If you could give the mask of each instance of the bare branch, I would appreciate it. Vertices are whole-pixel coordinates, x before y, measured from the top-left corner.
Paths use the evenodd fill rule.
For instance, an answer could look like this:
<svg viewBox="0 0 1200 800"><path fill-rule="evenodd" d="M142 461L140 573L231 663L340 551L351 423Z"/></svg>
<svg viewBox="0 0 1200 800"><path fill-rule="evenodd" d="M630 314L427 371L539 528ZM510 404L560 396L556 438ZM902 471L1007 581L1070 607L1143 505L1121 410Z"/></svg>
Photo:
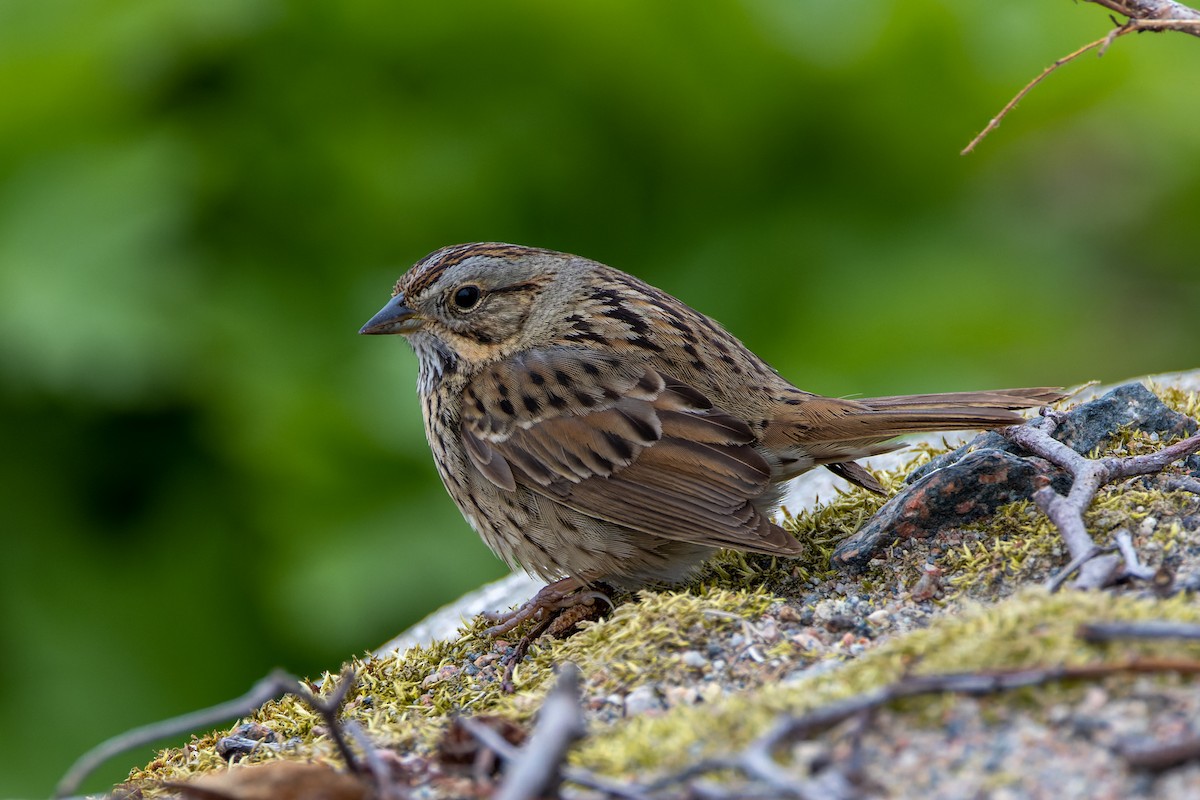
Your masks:
<svg viewBox="0 0 1200 800"><path fill-rule="evenodd" d="M545 796L556 795L568 751L574 742L584 736L586 732L580 700L580 675L577 667L569 662L562 665L557 683L550 691L539 713L539 721L527 744L516 758L496 795L499 800L531 800ZM475 730L468 728L474 735Z"/></svg>
<svg viewBox="0 0 1200 800"><path fill-rule="evenodd" d="M1109 36L1106 35L1057 60L1024 86L1002 109L971 141L967 146L960 151L960 155L966 155L972 152L978 144L1000 125L1003 120L1031 90L1056 70L1087 52L1109 42Z"/></svg>
<svg viewBox="0 0 1200 800"><path fill-rule="evenodd" d="M1159 472L1172 463L1200 451L1200 433L1147 455L1122 458L1089 459L1052 437L1060 418L1055 412L1046 412L1039 428L1032 425L1013 426L999 431L1009 441L1064 468L1075 478L1067 497L1060 495L1051 487L1049 479L1043 476L1032 498L1058 529L1072 557L1069 569L1079 568L1080 575L1075 584L1077 588L1099 588L1110 583L1121 560L1115 557L1096 558L1100 551L1086 528L1083 516L1101 487L1116 479ZM1125 557L1126 575L1144 579L1152 578L1155 572L1140 565L1127 534L1124 541L1119 536L1117 543ZM1052 592L1069 573L1065 570L1047 584Z"/></svg>
<svg viewBox="0 0 1200 800"><path fill-rule="evenodd" d="M1105 549L1094 545L1076 556L1061 570L1045 582L1044 588L1050 593L1056 593L1065 582L1069 578L1086 563L1106 552Z"/></svg>
<svg viewBox="0 0 1200 800"><path fill-rule="evenodd" d="M164 738L175 736L249 714L264 703L289 692L297 692L301 687L299 680L293 676L277 669L256 683L247 693L237 698L203 709L136 728L113 737L96 746L77 759L55 788L55 798L73 795L87 777L109 759L129 750L147 745Z"/></svg>
<svg viewBox="0 0 1200 800"><path fill-rule="evenodd" d="M328 732L349 770L356 774L362 774L367 771L359 764L344 735L338 717L342 705L355 680L355 674L353 668L347 667L342 673L338 684L327 699L318 698L301 685L297 684L296 688L292 690L295 695L319 714L326 725Z"/></svg>
<svg viewBox="0 0 1200 800"><path fill-rule="evenodd" d="M1200 21L1200 12L1172 0L1087 0L1131 19L1146 22L1158 21L1174 23L1192 21ZM1176 29L1194 35L1200 35L1200 31L1183 27Z"/></svg>
<svg viewBox="0 0 1200 800"><path fill-rule="evenodd" d="M1172 0L1087 0L1105 7L1128 18L1124 24L1120 24L1106 35L1057 60L1024 86L959 154L965 155L973 151L980 142L1001 124L1003 120L1033 88L1055 71L1088 51L1098 48L1098 56L1103 56L1117 38L1131 33L1173 31L1200 36L1200 12Z"/></svg>
<svg viewBox="0 0 1200 800"><path fill-rule="evenodd" d="M1143 580L1151 580L1156 575L1156 570L1142 564L1134 547L1131 534L1126 529L1120 529L1114 535L1114 539L1125 563L1124 571L1127 576Z"/></svg>
<svg viewBox="0 0 1200 800"><path fill-rule="evenodd" d="M1077 635L1088 642L1102 642L1132 639L1165 639L1170 638L1200 640L1200 624L1160 620L1148 620L1133 622L1106 622L1088 623L1080 626Z"/></svg>
<svg viewBox="0 0 1200 800"><path fill-rule="evenodd" d="M738 771L769 785L782 796L805 798L829 796L814 790L813 781L801 781L777 763L772 754L788 743L811 738L846 720L876 710L899 700L932 694L951 693L982 696L1069 680L1094 680L1118 674L1175 672L1181 674L1200 674L1200 661L1185 659L1151 659L1147 658L1109 664L1037 667L968 673L954 673L907 677L889 685L834 703L801 716L781 718L775 726L740 753L691 765L646 787L646 792L653 793L671 785L688 784L703 773L728 770Z"/></svg>

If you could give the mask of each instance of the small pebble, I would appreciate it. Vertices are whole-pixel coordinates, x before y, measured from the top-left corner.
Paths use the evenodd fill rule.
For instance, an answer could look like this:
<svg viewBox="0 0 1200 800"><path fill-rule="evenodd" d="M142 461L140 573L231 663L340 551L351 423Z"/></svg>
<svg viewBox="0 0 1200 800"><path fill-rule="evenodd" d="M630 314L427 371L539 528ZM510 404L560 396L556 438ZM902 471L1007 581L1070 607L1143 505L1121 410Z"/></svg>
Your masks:
<svg viewBox="0 0 1200 800"><path fill-rule="evenodd" d="M785 622L801 622L801 613L794 607L790 605L784 605L778 609L777 615L779 620Z"/></svg>
<svg viewBox="0 0 1200 800"><path fill-rule="evenodd" d="M627 694L624 700L625 715L628 717L637 716L651 712L664 710L665 706L656 689L648 684L636 688Z"/></svg>

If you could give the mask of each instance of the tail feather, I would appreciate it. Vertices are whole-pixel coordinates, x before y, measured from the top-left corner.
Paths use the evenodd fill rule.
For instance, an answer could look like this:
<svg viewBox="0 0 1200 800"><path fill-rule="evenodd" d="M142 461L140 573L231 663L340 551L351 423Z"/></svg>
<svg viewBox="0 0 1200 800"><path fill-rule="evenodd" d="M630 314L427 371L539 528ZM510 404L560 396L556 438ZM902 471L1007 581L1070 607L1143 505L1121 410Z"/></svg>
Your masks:
<svg viewBox="0 0 1200 800"><path fill-rule="evenodd" d="M902 444L888 441L897 436L910 433L996 428L1021 423L1025 418L1017 410L1046 405L1066 396L1056 388L1040 387L1023 389L898 396L848 400L814 397L797 407L792 424L783 426L794 447L805 454L811 464L823 465L847 480L875 492L882 492L878 482L853 460L900 448Z"/></svg>
<svg viewBox="0 0 1200 800"><path fill-rule="evenodd" d="M860 414L851 413L845 421L858 420L859 424L882 436L893 436L911 432L929 432L979 428L986 429L1021 423L1024 419L1016 410L1049 404L1063 398L1063 393L1052 387L1039 388L897 396L861 399L858 403L870 409Z"/></svg>
<svg viewBox="0 0 1200 800"><path fill-rule="evenodd" d="M978 408L1023 409L1052 403L1065 397L1064 393L1053 387L1036 388L896 396L861 399L857 401L874 409L913 407L932 409L968 406Z"/></svg>
<svg viewBox="0 0 1200 800"><path fill-rule="evenodd" d="M870 410L853 415L844 420L844 431L859 429L855 437L862 436L892 437L906 433L948 431L968 429L987 429L1021 423L1025 418L1018 413L1007 409L965 406L947 406L930 408L921 407L878 410Z"/></svg>

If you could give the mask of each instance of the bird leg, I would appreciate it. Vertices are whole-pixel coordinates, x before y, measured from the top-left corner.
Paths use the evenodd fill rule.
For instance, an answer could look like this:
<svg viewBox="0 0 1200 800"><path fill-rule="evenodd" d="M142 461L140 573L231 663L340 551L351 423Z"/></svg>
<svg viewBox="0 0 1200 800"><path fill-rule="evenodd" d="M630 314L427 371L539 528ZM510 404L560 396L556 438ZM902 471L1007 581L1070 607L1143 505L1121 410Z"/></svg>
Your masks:
<svg viewBox="0 0 1200 800"><path fill-rule="evenodd" d="M612 606L612 602L605 593L592 589L583 590L589 585L583 580L572 576L547 584L531 599L516 609L508 612L485 612L481 615L490 622L497 623L484 630L485 635L493 637L508 633L525 621L532 619L548 621L559 612L572 607L585 604L593 604L597 599L602 600Z"/></svg>
<svg viewBox="0 0 1200 800"><path fill-rule="evenodd" d="M579 621L587 616L587 607L594 606L596 600L603 600L612 609L613 603L605 593L589 588L586 581L576 577L567 577L546 585L531 599L513 611L505 612L483 612L483 618L497 623L483 632L488 636L498 636L509 632L527 620L536 620L536 624L522 636L500 663L504 668L502 687L507 694L515 691L513 680L516 665L522 661L531 644L549 630L552 635L563 636Z"/></svg>

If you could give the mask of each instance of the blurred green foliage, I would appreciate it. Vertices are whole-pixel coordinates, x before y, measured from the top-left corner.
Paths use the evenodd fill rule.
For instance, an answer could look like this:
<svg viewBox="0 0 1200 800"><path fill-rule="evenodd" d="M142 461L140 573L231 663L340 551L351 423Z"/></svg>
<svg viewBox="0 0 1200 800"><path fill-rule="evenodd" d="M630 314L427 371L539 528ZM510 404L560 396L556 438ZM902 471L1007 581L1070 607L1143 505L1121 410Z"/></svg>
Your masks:
<svg viewBox="0 0 1200 800"><path fill-rule="evenodd" d="M503 571L443 496L428 456L413 390L416 365L400 340L356 337L407 265L440 245L469 240L507 240L583 253L645 277L721 320L801 387L831 394L874 394L1083 382L1198 366L1196 220L1200 215L1200 112L1194 79L1200 45L1180 35L1123 38L1100 62L1088 57L1051 76L972 157L957 151L1043 65L1108 30L1102 10L1070 3L865 0L851 5L797 0L399 3L374 0L0 0L0 502L4 548L0 563L0 795L43 795L76 753L118 730L237 695L274 664L310 675L383 641L440 604Z"/></svg>

